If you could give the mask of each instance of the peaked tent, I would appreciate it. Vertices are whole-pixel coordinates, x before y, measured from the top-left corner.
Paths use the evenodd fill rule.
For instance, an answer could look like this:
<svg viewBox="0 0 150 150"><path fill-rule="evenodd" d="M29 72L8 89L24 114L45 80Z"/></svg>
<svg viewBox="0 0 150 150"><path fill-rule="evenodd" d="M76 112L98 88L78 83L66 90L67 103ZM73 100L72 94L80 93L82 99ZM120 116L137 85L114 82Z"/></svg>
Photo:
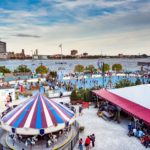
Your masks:
<svg viewBox="0 0 150 150"><path fill-rule="evenodd" d="M39 93L38 94L22 103L15 108L4 116L1 121L1 124L2 128L10 132L14 132L18 134L27 135L39 135L40 134L41 129L44 134L47 133L54 132L63 129L66 125L71 124L75 121L75 116L73 112L68 108L61 104L49 99L43 95Z"/></svg>

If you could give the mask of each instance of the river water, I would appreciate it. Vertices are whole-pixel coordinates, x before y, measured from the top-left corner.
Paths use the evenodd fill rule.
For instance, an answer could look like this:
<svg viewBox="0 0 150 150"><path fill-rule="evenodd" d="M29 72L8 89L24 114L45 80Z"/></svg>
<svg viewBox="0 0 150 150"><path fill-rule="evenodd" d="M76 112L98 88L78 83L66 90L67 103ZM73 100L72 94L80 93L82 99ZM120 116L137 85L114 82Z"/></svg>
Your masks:
<svg viewBox="0 0 150 150"><path fill-rule="evenodd" d="M0 66L5 66L9 68L13 71L17 66L22 64L27 66L34 71L36 67L40 65L41 63L46 66L49 67L50 70L53 70L58 71L60 68L61 67L64 71L66 73L72 72L76 64L80 64L85 66L90 65L94 65L96 68L97 66L98 59L73 59L71 60L14 60L0 61ZM116 63L118 63L122 64L124 70L127 71L135 71L141 69L139 68L141 67L137 66L137 62L150 62L150 58L146 58L142 59L143 58L134 59L130 59L116 58L114 59L106 58L104 59L100 59L101 62L107 63L111 66ZM61 62L65 62L67 64L58 64L58 62L61 63Z"/></svg>

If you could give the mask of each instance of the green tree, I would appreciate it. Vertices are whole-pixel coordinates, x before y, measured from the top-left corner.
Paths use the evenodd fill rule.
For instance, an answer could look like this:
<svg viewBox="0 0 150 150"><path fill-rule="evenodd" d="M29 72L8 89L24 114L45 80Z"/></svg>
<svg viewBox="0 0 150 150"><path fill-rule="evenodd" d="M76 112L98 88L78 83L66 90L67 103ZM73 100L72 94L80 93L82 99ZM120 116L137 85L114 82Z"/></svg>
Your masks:
<svg viewBox="0 0 150 150"><path fill-rule="evenodd" d="M113 64L112 69L114 71L118 71L116 72L122 71L123 68L121 64Z"/></svg>
<svg viewBox="0 0 150 150"><path fill-rule="evenodd" d="M110 70L110 68L109 64L106 64L104 63L101 69L101 71L105 72Z"/></svg>
<svg viewBox="0 0 150 150"><path fill-rule="evenodd" d="M25 65L19 65L14 71L14 73L27 73L32 71Z"/></svg>
<svg viewBox="0 0 150 150"><path fill-rule="evenodd" d="M4 66L0 66L0 73L4 73L3 74L7 73L11 73L11 71L7 68Z"/></svg>
<svg viewBox="0 0 150 150"><path fill-rule="evenodd" d="M80 100L82 97L78 90L75 88L72 92L70 96L71 101L74 100L72 101L76 100Z"/></svg>
<svg viewBox="0 0 150 150"><path fill-rule="evenodd" d="M77 89L79 90L75 89L74 89L71 94L70 99L74 101L75 100L82 100L86 102L88 102L92 100L92 92L88 89Z"/></svg>
<svg viewBox="0 0 150 150"><path fill-rule="evenodd" d="M82 99L86 102L90 102L92 99L92 92L88 89L87 88L84 92L84 99Z"/></svg>
<svg viewBox="0 0 150 150"><path fill-rule="evenodd" d="M84 72L84 66L79 64L75 66L74 71L75 72L80 72L78 73Z"/></svg>
<svg viewBox="0 0 150 150"><path fill-rule="evenodd" d="M85 71L92 73L96 72L98 70L92 65L88 65L90 66L86 66Z"/></svg>
<svg viewBox="0 0 150 150"><path fill-rule="evenodd" d="M141 85L142 83L140 79L138 77L135 82L135 85Z"/></svg>
<svg viewBox="0 0 150 150"><path fill-rule="evenodd" d="M36 73L39 74L47 74L48 72L48 68L46 66L42 65L40 67L39 65L36 69Z"/></svg>
<svg viewBox="0 0 150 150"><path fill-rule="evenodd" d="M56 78L57 76L57 72L55 71L50 71L48 75L47 74L47 79Z"/></svg>
<svg viewBox="0 0 150 150"><path fill-rule="evenodd" d="M117 84L116 82L115 88L120 88L132 86L136 85L129 80L125 79L122 79L124 80L120 80Z"/></svg>

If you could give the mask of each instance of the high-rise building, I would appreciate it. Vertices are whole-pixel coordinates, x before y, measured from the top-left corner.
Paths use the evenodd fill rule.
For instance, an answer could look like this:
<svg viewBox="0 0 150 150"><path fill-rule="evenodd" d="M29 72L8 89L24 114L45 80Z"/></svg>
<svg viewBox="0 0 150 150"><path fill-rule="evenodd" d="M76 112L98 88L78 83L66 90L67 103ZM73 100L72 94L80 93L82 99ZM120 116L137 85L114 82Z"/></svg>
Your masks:
<svg viewBox="0 0 150 150"><path fill-rule="evenodd" d="M35 55L38 55L38 49L35 50Z"/></svg>
<svg viewBox="0 0 150 150"><path fill-rule="evenodd" d="M23 54L21 55L25 55L25 50L23 48L21 53Z"/></svg>
<svg viewBox="0 0 150 150"><path fill-rule="evenodd" d="M0 53L6 53L6 43L1 41L0 42Z"/></svg>

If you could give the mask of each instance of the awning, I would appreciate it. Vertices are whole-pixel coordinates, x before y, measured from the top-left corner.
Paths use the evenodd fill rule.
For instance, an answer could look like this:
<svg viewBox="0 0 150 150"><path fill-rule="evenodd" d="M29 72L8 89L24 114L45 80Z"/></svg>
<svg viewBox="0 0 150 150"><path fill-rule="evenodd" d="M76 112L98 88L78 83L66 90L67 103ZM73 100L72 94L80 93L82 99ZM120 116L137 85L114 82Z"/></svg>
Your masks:
<svg viewBox="0 0 150 150"><path fill-rule="evenodd" d="M143 120L144 121L148 124L150 125L150 109L147 108L140 105L125 98L111 92L105 89L100 89L102 90L97 90L92 92L94 93L98 96L116 105L120 107L124 110L136 117ZM143 100L144 102L144 99Z"/></svg>

